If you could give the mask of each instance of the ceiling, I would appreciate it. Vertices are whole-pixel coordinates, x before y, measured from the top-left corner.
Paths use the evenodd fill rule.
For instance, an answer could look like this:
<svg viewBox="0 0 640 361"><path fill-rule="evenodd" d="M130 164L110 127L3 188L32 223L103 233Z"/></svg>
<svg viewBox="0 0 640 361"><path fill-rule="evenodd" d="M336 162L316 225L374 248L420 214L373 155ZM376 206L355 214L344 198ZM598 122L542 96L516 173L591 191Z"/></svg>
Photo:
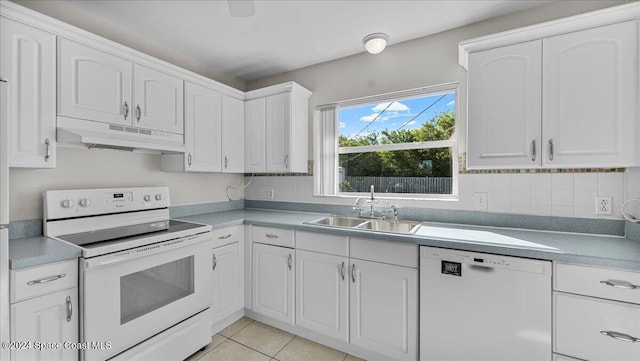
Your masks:
<svg viewBox="0 0 640 361"><path fill-rule="evenodd" d="M362 38L370 33L381 32L389 35L391 45L551 2L553 0L494 0L490 1L422 0L288 0L255 0L255 16L241 18L231 16L227 0L65 0L70 4L148 38L157 43L182 53L220 71L248 81L363 52Z"/></svg>

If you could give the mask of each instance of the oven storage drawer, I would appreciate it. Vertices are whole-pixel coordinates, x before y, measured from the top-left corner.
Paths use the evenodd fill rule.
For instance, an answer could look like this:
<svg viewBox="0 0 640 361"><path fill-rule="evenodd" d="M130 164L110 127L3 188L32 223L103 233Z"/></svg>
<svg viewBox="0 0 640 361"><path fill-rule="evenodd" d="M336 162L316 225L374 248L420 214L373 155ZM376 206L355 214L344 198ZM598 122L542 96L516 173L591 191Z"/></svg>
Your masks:
<svg viewBox="0 0 640 361"><path fill-rule="evenodd" d="M640 304L640 272L629 271L560 263L556 263L554 275L554 289L558 291L586 295L620 301Z"/></svg>
<svg viewBox="0 0 640 361"><path fill-rule="evenodd" d="M11 271L10 275L11 302L13 303L45 294L51 293L77 286L78 279L77 274L78 270L77 259L74 259L66 261L53 263L46 265Z"/></svg>
<svg viewBox="0 0 640 361"><path fill-rule="evenodd" d="M287 229L257 226L252 226L252 241L258 243L268 244L277 246L293 248L295 247L294 242L294 231Z"/></svg>
<svg viewBox="0 0 640 361"><path fill-rule="evenodd" d="M640 360L640 305L625 303L555 292L554 297L554 323L554 352L592 361L619 361Z"/></svg>

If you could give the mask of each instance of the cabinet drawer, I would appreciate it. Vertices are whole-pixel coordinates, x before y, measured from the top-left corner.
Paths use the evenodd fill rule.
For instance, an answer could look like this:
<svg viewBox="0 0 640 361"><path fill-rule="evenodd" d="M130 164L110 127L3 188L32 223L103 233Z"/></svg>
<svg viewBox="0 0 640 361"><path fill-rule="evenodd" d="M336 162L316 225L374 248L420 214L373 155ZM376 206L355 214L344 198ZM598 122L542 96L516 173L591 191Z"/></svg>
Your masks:
<svg viewBox="0 0 640 361"><path fill-rule="evenodd" d="M419 253L418 246L393 242L378 241L374 240L350 237L350 257L359 259L368 260L414 268L418 268L419 260Z"/></svg>
<svg viewBox="0 0 640 361"><path fill-rule="evenodd" d="M240 241L239 240L239 230L237 226L229 227L218 229L214 229L211 233L212 243L211 247L215 248Z"/></svg>
<svg viewBox="0 0 640 361"><path fill-rule="evenodd" d="M285 229L268 227L256 226L252 226L252 241L254 242L273 245L285 247L294 248L295 245L294 240L294 231L289 229Z"/></svg>
<svg viewBox="0 0 640 361"><path fill-rule="evenodd" d="M559 291L587 295L596 297L640 304L640 272L635 272L622 270L602 268L589 266L555 263L554 282L554 289Z"/></svg>
<svg viewBox="0 0 640 361"><path fill-rule="evenodd" d="M555 323L554 328L554 351L563 354L592 361L619 361L640 360L640 342L631 342L615 339L601 332L615 332L640 339L640 305L631 304L599 299L576 295L554 292Z"/></svg>
<svg viewBox="0 0 640 361"><path fill-rule="evenodd" d="M11 271L10 278L10 290L12 303L37 296L54 292L77 286L77 259L60 262L19 270Z"/></svg>
<svg viewBox="0 0 640 361"><path fill-rule="evenodd" d="M311 251L347 257L349 256L349 248L348 237L344 236L338 236L312 232L296 231L295 235L296 241L296 248Z"/></svg>

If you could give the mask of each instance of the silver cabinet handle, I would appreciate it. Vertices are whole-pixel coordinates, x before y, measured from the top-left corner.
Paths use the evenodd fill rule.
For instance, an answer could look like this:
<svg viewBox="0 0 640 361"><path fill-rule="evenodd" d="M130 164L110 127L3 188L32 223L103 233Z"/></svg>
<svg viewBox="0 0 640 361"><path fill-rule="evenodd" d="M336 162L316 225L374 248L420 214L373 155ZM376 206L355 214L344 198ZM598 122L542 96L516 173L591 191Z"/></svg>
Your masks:
<svg viewBox="0 0 640 361"><path fill-rule="evenodd" d="M71 297L69 296L67 296L66 300L67 312L66 322L71 322L71 319L73 311Z"/></svg>
<svg viewBox="0 0 640 361"><path fill-rule="evenodd" d="M274 234L267 234L265 236L268 238L274 239L279 237L278 236Z"/></svg>
<svg viewBox="0 0 640 361"><path fill-rule="evenodd" d="M192 164L192 156L190 152L188 154L188 165L191 166Z"/></svg>
<svg viewBox="0 0 640 361"><path fill-rule="evenodd" d="M285 155L284 164L286 169L287 168L288 170L289 166L289 156L287 155Z"/></svg>
<svg viewBox="0 0 640 361"><path fill-rule="evenodd" d="M47 138L45 141L46 151L44 159L46 163L47 162L50 160L51 156L51 143L49 139Z"/></svg>
<svg viewBox="0 0 640 361"><path fill-rule="evenodd" d="M222 240L223 239L227 239L231 237L232 235L233 234L229 234L222 236L218 237L218 239Z"/></svg>
<svg viewBox="0 0 640 361"><path fill-rule="evenodd" d="M342 262L341 264L340 271L341 279L344 280L345 280L345 262Z"/></svg>
<svg viewBox="0 0 640 361"><path fill-rule="evenodd" d="M292 255L293 254L289 253L287 263L289 271L290 270L292 269Z"/></svg>
<svg viewBox="0 0 640 361"><path fill-rule="evenodd" d="M215 270L217 266L217 258L215 254L215 252L212 257L212 270Z"/></svg>
<svg viewBox="0 0 640 361"><path fill-rule="evenodd" d="M614 331L601 331L599 332L603 335L608 336L614 339L622 341L635 343L636 342L640 342L640 339L627 334L622 333Z"/></svg>
<svg viewBox="0 0 640 361"><path fill-rule="evenodd" d="M532 153L531 160L534 161L536 160L536 140L532 140L531 145L532 149Z"/></svg>
<svg viewBox="0 0 640 361"><path fill-rule="evenodd" d="M549 160L552 161L553 161L554 155L554 147L553 140L551 139L549 139Z"/></svg>
<svg viewBox="0 0 640 361"><path fill-rule="evenodd" d="M139 105L137 105L136 108L136 118L138 123L140 122L141 116L141 109Z"/></svg>
<svg viewBox="0 0 640 361"><path fill-rule="evenodd" d="M46 278L35 280L34 280L27 282L27 285L33 285L46 283L54 281L65 277L67 275L65 274L60 274L58 275Z"/></svg>
<svg viewBox="0 0 640 361"><path fill-rule="evenodd" d="M128 114L129 116L129 106L127 102L125 100L124 107L124 120L127 120Z"/></svg>
<svg viewBox="0 0 640 361"><path fill-rule="evenodd" d="M608 280L604 281L600 281L600 283L609 286L622 289L627 289L631 290L636 289L640 289L640 286L624 281L611 280Z"/></svg>
<svg viewBox="0 0 640 361"><path fill-rule="evenodd" d="M352 264L351 274L352 282L354 283L356 282L356 278L355 273L356 265L354 264Z"/></svg>
<svg viewBox="0 0 640 361"><path fill-rule="evenodd" d="M228 167L228 159L226 155L224 158L224 168L227 169Z"/></svg>

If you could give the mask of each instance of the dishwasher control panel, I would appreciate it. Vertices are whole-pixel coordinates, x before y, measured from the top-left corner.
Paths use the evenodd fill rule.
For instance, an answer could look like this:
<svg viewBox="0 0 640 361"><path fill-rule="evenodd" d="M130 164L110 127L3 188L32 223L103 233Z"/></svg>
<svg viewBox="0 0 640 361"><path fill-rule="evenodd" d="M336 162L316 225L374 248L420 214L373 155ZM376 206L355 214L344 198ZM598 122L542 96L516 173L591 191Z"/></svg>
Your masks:
<svg viewBox="0 0 640 361"><path fill-rule="evenodd" d="M420 252L421 258L429 258L441 261L441 272L444 274L458 275L459 277L464 266L492 268L509 269L516 271L544 274L550 271L546 261L537 260L507 256L471 252L422 246Z"/></svg>

